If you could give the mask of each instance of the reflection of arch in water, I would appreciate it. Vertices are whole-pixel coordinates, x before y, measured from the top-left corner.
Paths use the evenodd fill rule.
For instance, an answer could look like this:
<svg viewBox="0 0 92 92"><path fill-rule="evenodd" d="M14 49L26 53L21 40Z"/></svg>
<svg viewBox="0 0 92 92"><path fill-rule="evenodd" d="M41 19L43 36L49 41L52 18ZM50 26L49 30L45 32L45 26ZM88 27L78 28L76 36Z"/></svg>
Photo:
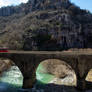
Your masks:
<svg viewBox="0 0 92 92"><path fill-rule="evenodd" d="M47 59L43 61L39 64L39 65L37 69L37 72L40 72L40 74L44 73L42 74L47 74L54 75L55 79L57 78L59 80L56 82L61 81L61 85L67 85L71 86L69 85L74 86L76 85L76 75L74 71L70 65L69 65L65 62L61 60L57 59ZM38 77L40 76L35 75ZM69 79L71 80L68 80Z"/></svg>
<svg viewBox="0 0 92 92"><path fill-rule="evenodd" d="M19 68L12 60L5 58L0 58L0 60L2 63L2 65L0 65L0 70L2 70L2 75L0 79L0 82L4 83L8 85L8 84L12 86L13 86L13 85L17 87L21 87L23 84L23 76ZM4 72L4 73L3 74L3 72Z"/></svg>

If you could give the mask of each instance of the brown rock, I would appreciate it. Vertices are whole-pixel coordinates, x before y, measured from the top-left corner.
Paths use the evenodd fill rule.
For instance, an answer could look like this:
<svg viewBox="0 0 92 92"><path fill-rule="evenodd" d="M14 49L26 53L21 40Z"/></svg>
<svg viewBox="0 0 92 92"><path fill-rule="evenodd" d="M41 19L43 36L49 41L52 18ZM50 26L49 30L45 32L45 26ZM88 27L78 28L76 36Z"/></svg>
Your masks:
<svg viewBox="0 0 92 92"><path fill-rule="evenodd" d="M13 62L11 60L7 59L5 59L1 58L0 61L0 74L3 74L1 73L9 69L13 64Z"/></svg>
<svg viewBox="0 0 92 92"><path fill-rule="evenodd" d="M61 61L57 59L48 59L50 60L46 60L42 62L42 64L45 69L45 71L43 72L48 73L54 75L59 78L64 78L65 77L72 72L73 72L72 68L67 64L63 61Z"/></svg>

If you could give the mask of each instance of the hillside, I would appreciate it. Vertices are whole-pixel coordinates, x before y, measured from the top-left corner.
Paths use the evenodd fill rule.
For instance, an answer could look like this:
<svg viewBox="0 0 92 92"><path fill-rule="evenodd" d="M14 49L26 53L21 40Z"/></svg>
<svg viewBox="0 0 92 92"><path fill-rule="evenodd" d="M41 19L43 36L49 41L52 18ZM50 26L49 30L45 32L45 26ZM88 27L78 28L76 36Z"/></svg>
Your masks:
<svg viewBox="0 0 92 92"><path fill-rule="evenodd" d="M85 10L81 10L80 8L73 4L68 0L29 0L28 3L24 4L22 4L19 6L14 7L14 8L19 7L21 6L21 10L18 12L17 13L15 12L9 15L5 16L4 17L1 13L0 11L1 18L0 16L0 45L9 47L9 49L28 50L63 50L73 48L92 48L92 14L89 12Z"/></svg>

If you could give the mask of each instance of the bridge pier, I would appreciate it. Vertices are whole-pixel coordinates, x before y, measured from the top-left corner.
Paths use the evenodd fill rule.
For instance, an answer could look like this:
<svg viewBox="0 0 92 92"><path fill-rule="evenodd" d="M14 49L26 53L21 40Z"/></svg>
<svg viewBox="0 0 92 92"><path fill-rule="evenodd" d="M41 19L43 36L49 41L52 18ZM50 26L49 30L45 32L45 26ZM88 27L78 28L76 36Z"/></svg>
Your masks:
<svg viewBox="0 0 92 92"><path fill-rule="evenodd" d="M86 82L85 78L81 79L77 79L77 89L80 90L85 90L86 88Z"/></svg>
<svg viewBox="0 0 92 92"><path fill-rule="evenodd" d="M32 88L35 83L36 79L34 78L24 78L23 81L23 87L21 88L25 89Z"/></svg>
<svg viewBox="0 0 92 92"><path fill-rule="evenodd" d="M31 76L30 72L28 77L24 76L23 83L23 84L22 88L25 89L32 88L34 85L36 81L36 74L34 72Z"/></svg>

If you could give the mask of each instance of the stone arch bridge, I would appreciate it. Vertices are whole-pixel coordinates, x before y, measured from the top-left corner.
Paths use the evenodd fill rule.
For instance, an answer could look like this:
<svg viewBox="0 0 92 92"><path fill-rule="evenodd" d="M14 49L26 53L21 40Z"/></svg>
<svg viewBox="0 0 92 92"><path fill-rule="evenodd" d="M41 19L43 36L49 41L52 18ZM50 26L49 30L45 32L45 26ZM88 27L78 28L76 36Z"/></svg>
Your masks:
<svg viewBox="0 0 92 92"><path fill-rule="evenodd" d="M36 80L36 70L38 66L40 63L41 62L48 59L58 59L62 61L62 60L72 67L72 68L75 72L77 79L77 87L83 89L87 88L86 87L86 83L85 79L90 69L92 69L92 52L90 51L69 51L61 52L55 51L51 52L45 51L8 51L10 52L0 53L0 58L7 58L13 61L19 68L22 73L24 78L23 83L23 88L31 88L35 82Z"/></svg>

